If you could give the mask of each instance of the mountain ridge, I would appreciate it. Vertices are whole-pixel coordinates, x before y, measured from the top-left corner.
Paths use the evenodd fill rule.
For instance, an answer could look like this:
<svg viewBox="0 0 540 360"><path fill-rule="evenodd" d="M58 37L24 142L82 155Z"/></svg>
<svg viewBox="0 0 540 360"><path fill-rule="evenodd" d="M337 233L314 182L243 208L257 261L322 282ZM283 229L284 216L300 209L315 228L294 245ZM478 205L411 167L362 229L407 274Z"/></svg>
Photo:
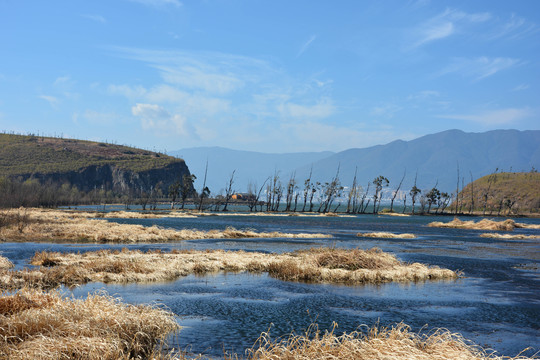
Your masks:
<svg viewBox="0 0 540 360"><path fill-rule="evenodd" d="M211 190L215 193L224 188L230 179L231 173L235 170L235 189L239 192L246 191L249 181L260 185L277 170L283 183L287 182L294 173L298 184L302 184L313 168L312 180L322 182L330 181L334 177L339 165L341 184L350 187L356 168L359 185L365 186L377 176L382 175L390 179L390 188L396 188L405 171L407 173L401 190L409 190L417 174L417 186L422 189L428 189L436 185L442 190L450 192L456 190L458 165L460 174L460 185L470 182L471 178L476 179L495 171L496 169L510 171L528 171L533 167L540 168L540 130L495 130L478 133L465 132L457 129L450 129L438 133L430 134L408 141L398 139L385 144L362 148L352 148L337 152L314 152L275 154L242 151L218 147L189 148L176 151L170 154L182 154L192 170L200 179L204 174L204 166L208 158L208 175L207 184L211 184ZM235 154L237 160L227 160L227 154ZM213 149L219 152L219 156L209 150ZM272 157L277 155L279 162ZM240 156L246 153L250 156Z"/></svg>

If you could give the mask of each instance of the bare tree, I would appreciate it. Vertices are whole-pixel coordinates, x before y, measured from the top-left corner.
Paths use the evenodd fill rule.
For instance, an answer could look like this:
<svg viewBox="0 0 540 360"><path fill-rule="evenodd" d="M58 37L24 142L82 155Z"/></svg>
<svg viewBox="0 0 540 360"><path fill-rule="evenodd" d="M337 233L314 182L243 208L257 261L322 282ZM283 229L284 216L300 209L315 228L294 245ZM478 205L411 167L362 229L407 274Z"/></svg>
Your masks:
<svg viewBox="0 0 540 360"><path fill-rule="evenodd" d="M303 205L302 212L305 212L305 208L307 203L307 199L310 192L311 188L313 185L311 182L312 173L313 167L312 168L311 166L310 171L308 178L305 180L304 185L303 198L304 200Z"/></svg>
<svg viewBox="0 0 540 360"><path fill-rule="evenodd" d="M399 192L406 175L406 170L405 170L403 175L400 181L396 190L394 190L393 195L391 201L390 212L393 212L393 207L394 201Z"/></svg>
<svg viewBox="0 0 540 360"><path fill-rule="evenodd" d="M456 215L458 214L459 204L459 189L460 177L459 160L457 163L457 177L456 194L455 214Z"/></svg>
<svg viewBox="0 0 540 360"><path fill-rule="evenodd" d="M180 189L181 183L178 179L177 181L170 185L168 191L169 189L168 194L171 199L171 209L174 209L174 205Z"/></svg>
<svg viewBox="0 0 540 360"><path fill-rule="evenodd" d="M231 174L226 190L225 198L224 203L223 211L225 212L229 210L227 209L229 200L232 198L233 192L233 188L232 188L234 181L235 169Z"/></svg>
<svg viewBox="0 0 540 360"><path fill-rule="evenodd" d="M363 214L365 213L371 199L368 199L367 203L365 203L366 198L369 192L370 187L371 183L369 181L365 192L363 193L359 208L359 212Z"/></svg>
<svg viewBox="0 0 540 360"><path fill-rule="evenodd" d="M348 199L347 204L346 213L350 213L353 212L354 214L354 203L356 198L357 184L357 168L356 166L354 176L351 188L350 189L348 195Z"/></svg>
<svg viewBox="0 0 540 360"><path fill-rule="evenodd" d="M374 203L373 214L378 213L380 205L380 203L382 195L382 191L383 187L387 187L389 184L389 180L385 177L381 175L379 176L373 180L373 184L375 185L375 193L373 197L374 201Z"/></svg>
<svg viewBox="0 0 540 360"><path fill-rule="evenodd" d="M474 183L472 173L470 170L470 180L471 178L470 187L471 201L470 203L469 214L473 214L472 213L474 209Z"/></svg>
<svg viewBox="0 0 540 360"><path fill-rule="evenodd" d="M193 184L196 177L194 174L189 174L191 175L184 174L182 178L182 182L180 185L179 189L179 193L181 200L181 209L185 209L185 203L188 197L192 195L193 195Z"/></svg>
<svg viewBox="0 0 540 360"><path fill-rule="evenodd" d="M200 194L199 211L201 211L203 210L203 206L204 198L209 196L210 195L210 191L208 187L206 185L207 175L208 165L208 161L207 159L205 168L205 172L202 189Z"/></svg>
<svg viewBox="0 0 540 360"><path fill-rule="evenodd" d="M412 212L413 216L415 212L415 205L418 194L422 193L421 192L421 190L416 186L417 184L417 173L416 173L413 187L411 189L409 194L411 195L412 208Z"/></svg>
<svg viewBox="0 0 540 360"><path fill-rule="evenodd" d="M295 173L293 172L291 176L287 185L286 200L286 206L285 211L287 212L291 211L293 199L294 197L295 191L297 188L296 184Z"/></svg>
<svg viewBox="0 0 540 360"><path fill-rule="evenodd" d="M491 174L490 175L488 178L488 188L484 191L483 196L484 201L483 212L483 216L485 216L487 207L488 199L490 192L492 184L495 182L496 178L496 174L498 170L498 168L496 168L495 172Z"/></svg>
<svg viewBox="0 0 540 360"><path fill-rule="evenodd" d="M314 207L313 200L315 195L318 191L321 184L320 182L316 182L311 188L310 201L309 213L313 211L313 205Z"/></svg>
<svg viewBox="0 0 540 360"><path fill-rule="evenodd" d="M338 165L337 171L335 176L330 183L326 183L325 186L324 197L324 201L322 202L323 208L322 212L325 213L329 211L336 196L344 188L341 187L339 179L340 165Z"/></svg>

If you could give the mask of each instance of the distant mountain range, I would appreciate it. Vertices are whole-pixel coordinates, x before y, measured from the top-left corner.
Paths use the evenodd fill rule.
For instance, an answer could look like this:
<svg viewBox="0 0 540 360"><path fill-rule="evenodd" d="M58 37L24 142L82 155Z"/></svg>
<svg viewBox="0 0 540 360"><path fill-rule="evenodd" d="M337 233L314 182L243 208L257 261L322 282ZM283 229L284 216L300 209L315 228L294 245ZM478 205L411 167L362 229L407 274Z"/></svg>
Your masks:
<svg viewBox="0 0 540 360"><path fill-rule="evenodd" d="M277 170L281 177L288 176L298 168L329 157L335 153L327 151L323 152L291 153L276 154L235 150L219 147L195 147L169 152L169 155L180 157L186 161L191 173L197 176L195 184L196 190L199 191L203 181L207 160L208 164L207 185L214 195L219 194L220 190L225 189L229 182L231 175L234 170L234 189L238 192L245 192L250 182L260 187L268 176L272 176Z"/></svg>
<svg viewBox="0 0 540 360"><path fill-rule="evenodd" d="M471 176L475 179L493 172L497 169L507 171L529 171L533 167L540 168L540 131L497 130L480 133L468 133L458 130L450 130L428 135L409 141L396 140L388 144L356 149L349 149L338 153L326 152L275 154L241 151L215 147L190 148L171 152L172 156L179 156L185 160L191 172L197 175L196 189L201 186L206 163L208 159L208 172L207 183L213 194L217 194L225 188L233 171L235 171L234 189L238 192L246 192L249 181L260 185L277 171L285 184L294 172L299 185L303 183L312 168L313 174L312 179L321 182L331 181L339 166L339 175L342 185L350 187L356 170L359 183L364 186L381 174L390 180L390 188L395 188L405 172L404 189L410 189L417 173L417 186L422 189L432 188L437 182L437 187L444 191L453 191L456 187L458 165L460 172L460 179L464 177L465 183L470 182Z"/></svg>

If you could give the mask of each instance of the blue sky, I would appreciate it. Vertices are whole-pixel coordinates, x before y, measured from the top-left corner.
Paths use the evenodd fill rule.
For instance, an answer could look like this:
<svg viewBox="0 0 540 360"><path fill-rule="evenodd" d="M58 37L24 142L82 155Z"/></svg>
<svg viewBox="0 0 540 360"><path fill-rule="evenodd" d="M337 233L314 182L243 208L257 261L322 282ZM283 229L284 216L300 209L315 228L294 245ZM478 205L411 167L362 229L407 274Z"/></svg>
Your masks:
<svg viewBox="0 0 540 360"><path fill-rule="evenodd" d="M199 146L219 146L264 152L333 151L383 144L398 139L406 140L452 128L475 132L504 128L540 130L540 1L301 1L220 0L212 1L150 0L54 0L50 1L0 0L0 130L107 141L164 151Z"/></svg>

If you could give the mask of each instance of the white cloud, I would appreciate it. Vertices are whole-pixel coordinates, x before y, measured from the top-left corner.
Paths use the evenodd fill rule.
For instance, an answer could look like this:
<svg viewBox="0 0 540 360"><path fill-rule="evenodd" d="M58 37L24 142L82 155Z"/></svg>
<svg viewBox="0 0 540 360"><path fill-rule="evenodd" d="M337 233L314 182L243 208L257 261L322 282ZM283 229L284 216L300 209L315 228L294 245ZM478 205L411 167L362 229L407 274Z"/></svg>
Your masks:
<svg viewBox="0 0 540 360"><path fill-rule="evenodd" d="M94 14L83 14L81 16L90 20L101 23L105 23L107 22L105 18L103 16Z"/></svg>
<svg viewBox="0 0 540 360"><path fill-rule="evenodd" d="M314 105L302 105L290 102L279 105L278 108L279 111L283 116L297 118L324 118L330 116L335 113L335 108L331 100L327 98L324 98Z"/></svg>
<svg viewBox="0 0 540 360"><path fill-rule="evenodd" d="M151 119L168 118L170 117L170 114L163 108L158 105L152 104L144 104L138 103L132 107L132 114L139 117Z"/></svg>
<svg viewBox="0 0 540 360"><path fill-rule="evenodd" d="M514 123L527 118L533 116L534 112L528 108L504 108L506 109L487 110L473 114L461 114L439 115L438 118L462 120L475 122L487 125L505 125Z"/></svg>
<svg viewBox="0 0 540 360"><path fill-rule="evenodd" d="M481 80L491 76L499 72L521 64L520 59L499 57L495 58L484 57L470 58L455 58L452 63L440 72L439 75L444 75L452 73L457 73L467 77L471 77L475 80Z"/></svg>
<svg viewBox="0 0 540 360"><path fill-rule="evenodd" d="M165 66L157 66L158 69L161 70L163 79L167 82L193 89L198 89L213 93L224 94L230 93L243 86L243 81L234 75L235 74L220 73L219 69L215 69L191 66L183 66L176 68Z"/></svg>
<svg viewBox="0 0 540 360"><path fill-rule="evenodd" d="M38 98L45 100L54 108L56 108L59 103L59 99L56 97L48 95L39 95Z"/></svg>
<svg viewBox="0 0 540 360"><path fill-rule="evenodd" d="M301 47L298 52L296 57L298 58L299 57L308 49L316 38L316 35L312 35Z"/></svg>
<svg viewBox="0 0 540 360"><path fill-rule="evenodd" d="M170 114L167 110L160 106L155 104L148 104L138 103L132 107L132 114L140 118L142 128L145 130L152 130L161 135L168 135L175 134L188 137L194 134L185 117L180 114Z"/></svg>
<svg viewBox="0 0 540 360"><path fill-rule="evenodd" d="M216 52L192 51L194 52L172 50L168 51L161 51L131 48L112 47L113 51L120 56L129 58L147 63L153 68L158 69L163 80L167 83L181 87L187 90L196 90L221 95L226 95L244 88L248 85L258 84L263 79L275 80L279 72L266 61L248 57Z"/></svg>
<svg viewBox="0 0 540 360"><path fill-rule="evenodd" d="M415 39L412 44L412 48L419 47L437 40L443 39L455 34L467 25L484 22L490 19L491 15L488 13L481 13L471 14L453 9L446 9L444 12L428 20L413 30L412 34Z"/></svg>

